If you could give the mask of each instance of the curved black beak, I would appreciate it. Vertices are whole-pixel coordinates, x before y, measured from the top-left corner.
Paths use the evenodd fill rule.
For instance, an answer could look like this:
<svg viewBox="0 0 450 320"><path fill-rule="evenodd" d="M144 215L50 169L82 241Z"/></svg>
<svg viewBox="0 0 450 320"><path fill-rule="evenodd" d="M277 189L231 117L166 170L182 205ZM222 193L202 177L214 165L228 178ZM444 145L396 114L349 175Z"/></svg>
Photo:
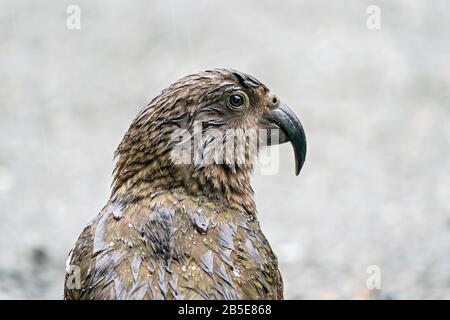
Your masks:
<svg viewBox="0 0 450 320"><path fill-rule="evenodd" d="M298 175L305 161L307 146L305 133L302 125L300 121L293 111L285 104L281 103L279 107L271 111L268 115L268 120L278 128L280 129L278 143L281 144L290 141L293 147L295 156L295 173ZM273 141L268 144L277 144L277 141Z"/></svg>

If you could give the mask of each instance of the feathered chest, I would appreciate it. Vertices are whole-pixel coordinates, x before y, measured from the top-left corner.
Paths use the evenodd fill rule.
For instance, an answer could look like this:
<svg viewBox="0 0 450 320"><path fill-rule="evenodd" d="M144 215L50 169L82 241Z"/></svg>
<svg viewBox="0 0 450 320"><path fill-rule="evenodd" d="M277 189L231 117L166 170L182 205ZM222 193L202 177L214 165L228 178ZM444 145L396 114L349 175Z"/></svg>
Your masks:
<svg viewBox="0 0 450 320"><path fill-rule="evenodd" d="M83 275L87 295L97 297L151 299L282 299L282 281L278 270L277 261L255 218L246 213L230 209L203 197L187 196L181 192L172 191L159 193L153 197L134 204L124 205L119 202L114 202L108 205L88 229L92 237L92 258ZM73 252L77 251L78 242Z"/></svg>

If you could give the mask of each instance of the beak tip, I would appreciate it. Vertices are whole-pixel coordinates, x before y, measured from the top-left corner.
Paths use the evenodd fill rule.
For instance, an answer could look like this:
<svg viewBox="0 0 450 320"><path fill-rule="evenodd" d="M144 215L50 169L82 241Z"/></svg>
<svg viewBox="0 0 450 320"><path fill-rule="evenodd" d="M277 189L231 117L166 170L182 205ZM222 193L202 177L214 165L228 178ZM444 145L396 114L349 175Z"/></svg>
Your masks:
<svg viewBox="0 0 450 320"><path fill-rule="evenodd" d="M297 162L295 168L295 176L298 176L300 173L303 167L304 163L304 158L301 162Z"/></svg>
<svg viewBox="0 0 450 320"><path fill-rule="evenodd" d="M300 172L303 168L306 160L307 146L306 139L303 127L301 127L301 133L302 138L299 140L303 142L299 146L298 144L296 145L293 143L295 157L296 161L295 170L295 175L298 176Z"/></svg>

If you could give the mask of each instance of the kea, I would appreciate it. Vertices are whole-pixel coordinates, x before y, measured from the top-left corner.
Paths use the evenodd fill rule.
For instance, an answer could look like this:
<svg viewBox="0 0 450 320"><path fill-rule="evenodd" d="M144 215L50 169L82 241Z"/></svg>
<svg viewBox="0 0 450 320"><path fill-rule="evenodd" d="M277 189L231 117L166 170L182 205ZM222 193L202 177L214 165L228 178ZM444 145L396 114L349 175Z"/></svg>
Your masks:
<svg viewBox="0 0 450 320"><path fill-rule="evenodd" d="M291 141L295 156L295 170L298 175L305 160L306 140L302 125L295 113L262 83L250 75L231 69L213 69L181 78L160 93L135 118L115 152L115 165L110 199L97 217L93 219L81 233L67 260L64 299L283 299L283 284L276 257L260 227L250 178L259 149Z"/></svg>

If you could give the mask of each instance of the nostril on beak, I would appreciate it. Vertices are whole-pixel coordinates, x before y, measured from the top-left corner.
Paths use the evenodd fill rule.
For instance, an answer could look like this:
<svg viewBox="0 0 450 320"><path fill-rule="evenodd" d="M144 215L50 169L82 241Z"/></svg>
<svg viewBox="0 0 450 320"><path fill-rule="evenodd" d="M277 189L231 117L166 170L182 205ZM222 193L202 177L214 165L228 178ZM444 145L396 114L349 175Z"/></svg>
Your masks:
<svg viewBox="0 0 450 320"><path fill-rule="evenodd" d="M274 109L278 107L279 105L279 100L276 95L272 95L268 98L268 102L270 109Z"/></svg>

